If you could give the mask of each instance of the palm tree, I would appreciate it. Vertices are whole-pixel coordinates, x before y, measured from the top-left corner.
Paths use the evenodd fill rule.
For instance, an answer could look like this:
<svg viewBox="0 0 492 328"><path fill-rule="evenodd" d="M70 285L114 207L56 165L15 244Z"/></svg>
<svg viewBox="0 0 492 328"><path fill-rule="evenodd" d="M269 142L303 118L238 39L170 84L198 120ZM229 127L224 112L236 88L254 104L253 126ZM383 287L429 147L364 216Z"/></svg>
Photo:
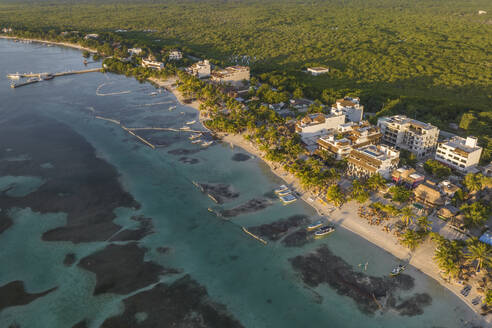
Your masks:
<svg viewBox="0 0 492 328"><path fill-rule="evenodd" d="M470 192L471 193L481 190L482 186L482 180L483 176L480 174L476 174L470 173L465 176L464 183L467 188Z"/></svg>
<svg viewBox="0 0 492 328"><path fill-rule="evenodd" d="M367 180L367 186L372 190L378 190L384 187L386 182L384 178L378 173L373 175Z"/></svg>
<svg viewBox="0 0 492 328"><path fill-rule="evenodd" d="M400 217L401 221L405 223L406 226L409 226L412 222L412 221L414 214L411 208L407 206L400 210Z"/></svg>
<svg viewBox="0 0 492 328"><path fill-rule="evenodd" d="M430 221L427 216L422 216L417 219L417 222L420 228L426 233L432 230L432 226Z"/></svg>
<svg viewBox="0 0 492 328"><path fill-rule="evenodd" d="M468 241L468 253L464 256L471 262L477 261L476 269L477 273L483 265L488 266L486 267L492 266L492 248L484 243L480 242L477 238L473 238Z"/></svg>
<svg viewBox="0 0 492 328"><path fill-rule="evenodd" d="M401 244L407 247L411 250L413 250L417 247L421 240L421 236L416 232L412 230L408 229L402 236L400 240Z"/></svg>

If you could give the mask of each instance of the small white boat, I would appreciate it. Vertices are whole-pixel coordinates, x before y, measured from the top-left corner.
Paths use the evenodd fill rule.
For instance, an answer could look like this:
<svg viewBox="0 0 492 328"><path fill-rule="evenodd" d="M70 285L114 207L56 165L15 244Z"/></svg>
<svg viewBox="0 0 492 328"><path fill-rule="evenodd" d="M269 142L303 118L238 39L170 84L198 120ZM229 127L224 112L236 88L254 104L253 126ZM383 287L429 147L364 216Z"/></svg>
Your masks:
<svg viewBox="0 0 492 328"><path fill-rule="evenodd" d="M151 91L150 96L154 96L158 95L158 92L152 92Z"/></svg>
<svg viewBox="0 0 492 328"><path fill-rule="evenodd" d="M291 194L287 194L289 195L281 196L279 197L280 199L283 203L285 205L295 202L297 199L296 197Z"/></svg>
<svg viewBox="0 0 492 328"><path fill-rule="evenodd" d="M203 147L207 147L211 145L213 142L214 141L209 141L207 142L203 142L202 145Z"/></svg>
<svg viewBox="0 0 492 328"><path fill-rule="evenodd" d="M274 192L277 194L286 190L288 190L288 187L286 185L282 185L278 187L279 188L274 189Z"/></svg>
<svg viewBox="0 0 492 328"><path fill-rule="evenodd" d="M175 107L177 106L172 106L167 109L170 111L171 111L177 108Z"/></svg>
<svg viewBox="0 0 492 328"><path fill-rule="evenodd" d="M202 135L202 133L196 133L198 134L193 134L188 138L191 140L193 140L201 137Z"/></svg>
<svg viewBox="0 0 492 328"><path fill-rule="evenodd" d="M12 79L13 79L17 80L21 78L21 74L17 73L13 74L9 74L8 73L7 78Z"/></svg>
<svg viewBox="0 0 492 328"><path fill-rule="evenodd" d="M317 230L314 235L315 238L321 238L326 236L334 232L335 231L335 227L331 226L323 226Z"/></svg>
<svg viewBox="0 0 492 328"><path fill-rule="evenodd" d="M188 130L192 129L188 126L184 126L179 129L181 130Z"/></svg>
<svg viewBox="0 0 492 328"><path fill-rule="evenodd" d="M311 223L307 228L308 231L312 231L322 227L323 223L323 221L322 220L318 220L318 221Z"/></svg>
<svg viewBox="0 0 492 328"><path fill-rule="evenodd" d="M197 139L190 142L193 144L195 144L203 142L201 139Z"/></svg>
<svg viewBox="0 0 492 328"><path fill-rule="evenodd" d="M186 125L192 125L196 123L196 120L194 120L186 122Z"/></svg>
<svg viewBox="0 0 492 328"><path fill-rule="evenodd" d="M277 194L280 196L285 196L293 193L292 192L290 189L286 189L286 190L278 192Z"/></svg>
<svg viewBox="0 0 492 328"><path fill-rule="evenodd" d="M391 271L390 276L396 276L398 275L406 269L406 267L407 266L399 264L401 265L397 265L399 266L395 268Z"/></svg>

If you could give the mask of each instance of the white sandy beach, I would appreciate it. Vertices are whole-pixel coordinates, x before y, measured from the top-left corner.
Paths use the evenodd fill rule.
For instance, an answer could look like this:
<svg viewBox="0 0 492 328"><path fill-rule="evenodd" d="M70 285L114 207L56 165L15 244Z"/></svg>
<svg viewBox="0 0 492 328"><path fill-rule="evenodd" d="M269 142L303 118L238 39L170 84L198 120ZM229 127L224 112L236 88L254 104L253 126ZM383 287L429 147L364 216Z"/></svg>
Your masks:
<svg viewBox="0 0 492 328"><path fill-rule="evenodd" d="M46 41L47 40L34 39L17 37L5 36L0 36L0 39L9 39L16 40L29 41L46 44L50 44L60 46L68 47L81 50L85 50L90 52L93 53L97 53L97 50L81 46L77 44L64 42Z"/></svg>

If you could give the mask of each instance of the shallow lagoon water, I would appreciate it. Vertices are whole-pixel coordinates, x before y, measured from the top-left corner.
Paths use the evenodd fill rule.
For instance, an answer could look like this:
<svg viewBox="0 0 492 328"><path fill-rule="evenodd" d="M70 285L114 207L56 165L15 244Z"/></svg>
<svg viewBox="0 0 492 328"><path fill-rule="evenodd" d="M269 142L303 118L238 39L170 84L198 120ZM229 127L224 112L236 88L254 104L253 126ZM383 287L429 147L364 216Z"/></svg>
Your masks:
<svg viewBox="0 0 492 328"><path fill-rule="evenodd" d="M432 327L463 327L461 319L470 310L442 286L425 275L412 271L416 286L410 292L427 292L432 298L432 305L425 307L422 315L403 317L392 311L370 316L361 313L352 299L338 294L326 284L312 289L306 287L288 262L290 258L313 251L323 243L359 271L368 262L366 274L384 276L399 262L394 257L350 232L340 229L328 238L299 247L285 247L279 241L263 245L242 233L240 226L254 226L298 214L314 216L315 212L302 201L284 207L277 201L264 210L237 216L226 222L210 213L206 208L218 206L193 186L192 181L230 184L240 195L219 207L229 209L270 192L281 183L258 158L235 162L233 155L245 152L220 143L206 149L191 144L186 132L160 132L158 138L162 145L156 150L150 149L113 123L95 119L95 115L116 119L130 127L160 126L178 128L198 116L194 109L179 105L172 112L167 109L177 104L174 96L166 92L153 96L154 87L123 76L95 73L60 78L13 90L9 89L5 74L12 71L57 71L83 68L81 53L73 49L20 44L0 39L0 56L5 59L0 65L0 124L4 124L20 113L34 112L67 125L92 145L99 157L110 163L119 171L121 184L141 205L140 209L116 208L114 222L123 228L136 229L137 223L130 218L139 215L151 218L154 232L137 242L147 249L145 260L181 270L182 274L161 276L161 282L172 282L186 273L206 288L213 301L225 305L230 313L246 327L313 327L323 325L334 327ZM93 296L92 291L96 283L95 275L75 265L65 266L63 261L67 253L75 253L77 261L107 246L110 242L104 241L74 244L70 242L46 242L41 239L43 233L65 223L65 213L36 213L27 208L8 210L13 225L0 235L0 264L0 287L14 280L23 280L28 292L38 292L58 286L55 291L26 305L6 308L0 311L0 326L7 326L14 322L23 327L69 327L87 318L89 327L99 327L105 319L124 311L122 300L130 295L106 294ZM5 155L5 159L30 160L29 153L18 157ZM193 165L180 160L183 156L198 160ZM8 140L0 140L0 149L7 149ZM176 155L171 151L184 149L188 155ZM156 250L160 247L167 247L171 250L165 254ZM11 180L0 172L0 181ZM47 164L45 170L58 169ZM26 182L32 191L34 182ZM54 157L57 149L51 149ZM139 320L146 317L140 313Z"/></svg>

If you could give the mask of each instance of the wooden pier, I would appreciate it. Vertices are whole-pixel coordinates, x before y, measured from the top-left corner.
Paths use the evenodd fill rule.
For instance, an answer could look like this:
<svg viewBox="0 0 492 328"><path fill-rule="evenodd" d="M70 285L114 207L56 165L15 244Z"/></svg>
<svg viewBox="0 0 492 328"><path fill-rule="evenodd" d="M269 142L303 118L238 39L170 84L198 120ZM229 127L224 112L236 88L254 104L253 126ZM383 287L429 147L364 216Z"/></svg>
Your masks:
<svg viewBox="0 0 492 328"><path fill-rule="evenodd" d="M23 73L7 74L7 77L11 79L29 78L31 79L25 82L16 83L12 82L11 84L11 88L16 88L27 85L35 83L53 79L53 78L58 77L70 75L81 74L93 72L98 72L102 71L102 68L94 68L92 69L88 69L76 71L70 71L55 73L50 73L46 72L40 73Z"/></svg>

